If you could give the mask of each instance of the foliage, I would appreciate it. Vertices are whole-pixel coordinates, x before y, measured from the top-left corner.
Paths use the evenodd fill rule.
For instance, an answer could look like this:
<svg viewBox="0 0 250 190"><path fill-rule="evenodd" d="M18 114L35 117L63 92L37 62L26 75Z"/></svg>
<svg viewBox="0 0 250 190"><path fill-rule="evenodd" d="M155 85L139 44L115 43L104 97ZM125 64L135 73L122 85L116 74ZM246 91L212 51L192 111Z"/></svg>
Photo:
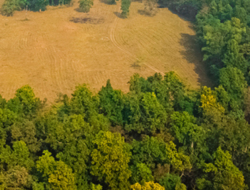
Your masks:
<svg viewBox="0 0 250 190"><path fill-rule="evenodd" d="M151 182L147 182L143 185L142 185L138 183L135 184L131 186L131 190L164 190L164 186L163 188L160 184L156 183L155 184L152 180Z"/></svg>
<svg viewBox="0 0 250 190"><path fill-rule="evenodd" d="M136 182L143 184L146 182L152 181L153 179L152 172L150 168L148 168L146 164L142 163L137 163L134 167L133 165L131 169L132 173L132 181L133 183L131 184L138 183Z"/></svg>
<svg viewBox="0 0 250 190"><path fill-rule="evenodd" d="M124 96L122 92L117 90L113 90L112 86L111 85L110 80L108 80L106 86L107 87L102 87L102 88L99 92L100 102L100 106L99 108L104 115L108 118L112 125L113 126L118 125L122 125L123 121L122 111L124 107L125 102L124 101Z"/></svg>
<svg viewBox="0 0 250 190"><path fill-rule="evenodd" d="M139 141L133 140L132 145L132 156L131 160L134 165L141 163L147 164L145 165L150 168L154 168L158 162L159 163L164 164L166 161L166 143L154 137L145 136L142 141Z"/></svg>
<svg viewBox="0 0 250 190"><path fill-rule="evenodd" d="M219 147L215 153L213 155L213 162L211 163L204 163L203 170L203 172L207 174L202 178L197 179L197 185L198 189L220 189L224 188L237 189L245 189L244 178L244 177L237 167L234 165L231 159L231 156L227 151L225 152Z"/></svg>
<svg viewBox="0 0 250 190"><path fill-rule="evenodd" d="M164 188L165 186L165 190L174 190L172 189L179 190L186 190L186 186L182 183L181 182L181 178L179 176L172 174L167 173L162 179L161 177L160 183Z"/></svg>
<svg viewBox="0 0 250 190"><path fill-rule="evenodd" d="M121 8L122 12L121 15L123 18L127 18L127 17L129 14L129 9L131 2L131 0L122 0L121 3Z"/></svg>
<svg viewBox="0 0 250 190"><path fill-rule="evenodd" d="M64 162L60 161L56 161L52 156L51 158L51 153L47 151L43 151L44 155L39 158L36 165L38 171L41 172L44 178L44 181L49 183L48 186L50 188L60 190L67 189L72 190L76 190L75 179L75 177L73 173L71 168L67 166Z"/></svg>
<svg viewBox="0 0 250 190"><path fill-rule="evenodd" d="M90 189L95 190L108 189L173 189L177 190L196 189L246 189L250 178L249 162L250 158L250 134L249 125L244 117L245 107L248 103L246 99L246 85L245 77L240 68L229 65L220 70L220 85L213 90L207 86L197 90L188 90L175 72L166 73L164 77L160 74L156 74L145 79L136 74L130 79L130 92L126 94L112 88L109 79L106 85L95 95L84 85L77 86L71 98L65 95L50 108L43 109L46 105L34 95L33 91L28 85L17 90L15 97L7 101L0 96L0 189L32 189L36 190L55 189Z"/></svg>
<svg viewBox="0 0 250 190"><path fill-rule="evenodd" d="M167 121L167 116L166 112L163 107L158 101L156 95L153 93L148 93L150 92L142 94L136 95L137 94L132 94L128 96L127 105L125 105L126 115L127 113L126 119L127 124L125 125L125 129L129 132L133 130L139 133L140 133L144 132L148 134L156 132L156 130L160 130L164 129L164 127Z"/></svg>
<svg viewBox="0 0 250 190"><path fill-rule="evenodd" d="M129 170L128 165L131 155L130 151L130 147L125 143L123 138L119 134L108 132L101 132L97 136L95 142L94 140L95 148L91 154L92 161L91 162L92 166L91 167L91 174L98 177L98 181L103 182L109 185L110 189L126 189L129 185L128 180L131 175L131 171Z"/></svg>
<svg viewBox="0 0 250 190"><path fill-rule="evenodd" d="M93 0L80 0L79 3L79 10L82 12L89 12L91 7L93 6Z"/></svg>

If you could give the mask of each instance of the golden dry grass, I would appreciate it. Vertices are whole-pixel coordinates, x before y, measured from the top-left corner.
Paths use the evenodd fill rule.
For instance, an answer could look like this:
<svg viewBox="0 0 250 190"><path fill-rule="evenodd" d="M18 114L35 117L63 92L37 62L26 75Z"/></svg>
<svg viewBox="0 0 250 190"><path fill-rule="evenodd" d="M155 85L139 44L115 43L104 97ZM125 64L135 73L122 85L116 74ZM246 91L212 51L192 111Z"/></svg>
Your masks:
<svg viewBox="0 0 250 190"><path fill-rule="evenodd" d="M152 17L142 15L137 11L143 9L143 3L132 2L130 10L130 15L128 19L119 19L120 5L119 1L116 5L108 5L97 0L95 0L94 5L89 13L80 13L75 10L78 6L76 2L73 7L48 7L48 10L44 12L16 12L13 17L8 17L0 16L0 93L7 99L12 97L17 89L26 84L34 88L36 95L41 98L46 98L50 101L54 100L58 93L62 93L71 94L77 84L87 83L92 90L99 90L110 78L113 87L128 92L128 80L136 72L145 77L158 72L164 73L173 70L177 72L181 78L185 79L187 84L194 88L200 85L209 85L209 81L204 69L201 55L199 50L195 45L195 33L191 28L191 23L182 19L165 8L159 9L157 15ZM77 18L91 18L102 21L98 24L80 23L75 23L71 21L72 17ZM140 68L131 66L138 60L140 60Z"/></svg>

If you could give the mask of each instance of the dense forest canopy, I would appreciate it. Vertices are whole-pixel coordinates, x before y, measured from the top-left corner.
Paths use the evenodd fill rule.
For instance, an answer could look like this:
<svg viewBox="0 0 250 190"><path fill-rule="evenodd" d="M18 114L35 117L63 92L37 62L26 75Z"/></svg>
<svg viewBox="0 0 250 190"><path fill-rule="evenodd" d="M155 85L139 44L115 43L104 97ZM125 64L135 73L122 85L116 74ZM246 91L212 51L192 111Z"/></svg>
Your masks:
<svg viewBox="0 0 250 190"><path fill-rule="evenodd" d="M146 190L183 190L187 189L208 190L246 190L250 185L250 97L248 91L248 86L250 82L249 64L250 46L250 0L160 0L158 3L191 18L195 18L195 26L197 33L197 40L204 54L204 64L208 65L215 84L214 88L204 86L197 90L189 90L175 72L169 72L163 76L157 73L147 78L143 78L136 74L130 78L130 92L125 94L121 91L113 89L110 81L96 94L92 93L86 85L78 85L70 98L66 95L62 96L51 106L47 106L45 101L36 98L32 89L27 85L17 90L14 98L6 100L0 96L0 189L32 189L36 190L55 189L61 190L86 189L97 190L106 189L115 190L119 189ZM6 0L4 7L14 6L16 10L23 9L26 5L33 6L35 10L42 9L39 1L15 1L15 5L11 4L13 0ZM128 12L127 6L130 2L124 1L124 14ZM41 5L46 7L46 1Z"/></svg>

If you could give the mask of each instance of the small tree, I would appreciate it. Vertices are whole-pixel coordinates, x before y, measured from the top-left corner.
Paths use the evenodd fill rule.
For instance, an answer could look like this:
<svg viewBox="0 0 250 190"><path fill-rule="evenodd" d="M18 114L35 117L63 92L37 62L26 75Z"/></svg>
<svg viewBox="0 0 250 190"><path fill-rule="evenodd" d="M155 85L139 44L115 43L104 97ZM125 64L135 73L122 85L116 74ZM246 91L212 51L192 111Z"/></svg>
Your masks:
<svg viewBox="0 0 250 190"><path fill-rule="evenodd" d="M13 16L14 11L16 10L16 6L14 1L12 0L5 0L4 4L2 6L1 10L1 14L5 16Z"/></svg>
<svg viewBox="0 0 250 190"><path fill-rule="evenodd" d="M144 10L145 14L152 16L154 16L156 14L157 10L156 7L157 9L157 4L158 0L145 0L144 3Z"/></svg>
<svg viewBox="0 0 250 190"><path fill-rule="evenodd" d="M129 9L131 2L131 0L122 0L121 5L122 12L121 15L123 18L127 18L127 17L129 13Z"/></svg>
<svg viewBox="0 0 250 190"><path fill-rule="evenodd" d="M80 0L79 3L79 10L82 12L89 12L91 7L93 6L93 0Z"/></svg>

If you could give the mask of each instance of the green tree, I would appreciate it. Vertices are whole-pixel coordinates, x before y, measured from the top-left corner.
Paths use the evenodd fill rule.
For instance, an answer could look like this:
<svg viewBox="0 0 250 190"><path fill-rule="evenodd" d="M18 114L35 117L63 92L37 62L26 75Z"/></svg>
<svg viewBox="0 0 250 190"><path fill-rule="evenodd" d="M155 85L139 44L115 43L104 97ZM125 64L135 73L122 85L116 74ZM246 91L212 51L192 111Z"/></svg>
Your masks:
<svg viewBox="0 0 250 190"><path fill-rule="evenodd" d="M133 185L131 185L131 190L164 190L165 188L159 184L157 183L155 183L152 181L148 182L147 182L143 185L142 185L138 183L137 183Z"/></svg>
<svg viewBox="0 0 250 190"><path fill-rule="evenodd" d="M108 132L102 132L101 130L94 141L95 147L91 154L92 161L91 162L91 175L98 177L98 181L106 183L112 189L127 189L129 185L128 179L131 175L131 172L128 167L128 164L130 160L131 154L129 145L124 142L124 138L120 134Z"/></svg>
<svg viewBox="0 0 250 190"><path fill-rule="evenodd" d="M124 96L122 92L117 90L113 90L113 89L110 83L110 80L108 80L106 86L107 87L101 87L103 88L99 91L100 105L99 110L108 118L112 125L113 126L117 125L121 125L123 124L123 120L122 111L124 107Z"/></svg>
<svg viewBox="0 0 250 190"><path fill-rule="evenodd" d="M125 124L125 128L128 132L132 131L136 131L137 133L141 133L143 132L147 134L151 134L156 132L156 130L163 130L166 124L167 120L167 114L164 108L159 102L157 99L156 95L153 93L144 93L146 94L135 95L137 94L132 94L128 95L127 99L124 112L127 114L125 116L124 114L124 119L127 123Z"/></svg>
<svg viewBox="0 0 250 190"><path fill-rule="evenodd" d="M32 181L32 177L29 173L25 167L16 166L12 168L6 171L7 172L0 173L0 188L3 189L7 190L18 189L28 189L31 187Z"/></svg>
<svg viewBox="0 0 250 190"><path fill-rule="evenodd" d="M183 174L185 170L189 170L193 167L192 166L190 162L190 157L186 155L183 152L179 151L179 153L176 149L176 145L172 142L170 141L166 146L167 161L172 167L172 172L181 173Z"/></svg>
<svg viewBox="0 0 250 190"><path fill-rule="evenodd" d="M36 128L33 122L25 120L23 122L17 123L11 126L11 135L12 139L16 141L20 141L20 140L25 142L31 153L35 153L39 151L40 149L41 143L36 136Z"/></svg>
<svg viewBox="0 0 250 190"><path fill-rule="evenodd" d="M136 165L131 167L132 174L131 178L132 182L132 184L137 183L137 182L143 184L146 182L148 182L153 180L152 172L150 168L148 168L146 164L142 163L137 163Z"/></svg>
<svg viewBox="0 0 250 190"><path fill-rule="evenodd" d="M38 110L42 107L42 103L40 99L35 97L35 95L32 88L30 86L26 85L17 90L14 98L9 100L7 103L7 107L14 112L22 116L31 117L31 116L36 114Z"/></svg>
<svg viewBox="0 0 250 190"><path fill-rule="evenodd" d="M29 6L31 10L36 11L44 11L46 10L46 6L49 4L49 0L29 0Z"/></svg>
<svg viewBox="0 0 250 190"><path fill-rule="evenodd" d="M198 189L202 190L205 189L212 189L216 190L223 189L240 190L244 190L246 186L244 183L244 177L242 173L233 163L231 159L231 156L227 151L225 152L219 147L215 153L213 155L213 162L211 163L204 163L203 170L205 174L203 178L201 178L197 179L197 185Z"/></svg>
<svg viewBox="0 0 250 190"><path fill-rule="evenodd" d="M82 12L89 12L91 7L93 6L93 0L80 0L79 3L79 10Z"/></svg>
<svg viewBox="0 0 250 190"><path fill-rule="evenodd" d="M206 138L206 130L200 126L197 125L194 117L190 115L186 112L181 113L179 112L174 112L171 116L171 121L170 126L171 124L171 130L176 140L176 144L180 146L183 150L187 151L192 159L192 162L196 163L199 159L198 155L203 153L207 151Z"/></svg>
<svg viewBox="0 0 250 190"><path fill-rule="evenodd" d="M165 186L165 190L186 190L186 186L182 183L181 182L181 177L180 177L176 175L167 173L164 177L162 177L160 181L160 186L161 184L164 188Z"/></svg>
<svg viewBox="0 0 250 190"><path fill-rule="evenodd" d="M46 150L46 151L43 152L44 155L40 157L36 164L36 166L37 170L41 173L44 179L44 181L48 183L46 188L49 188L57 190L69 189L70 190L75 190L77 189L75 183L75 177L73 173L72 174L72 169L63 162L61 161L55 161L55 160L51 155L51 153Z"/></svg>
<svg viewBox="0 0 250 190"><path fill-rule="evenodd" d="M131 0L122 0L121 3L121 8L122 12L121 15L123 18L127 18L127 17L129 14L129 9L131 2Z"/></svg>
<svg viewBox="0 0 250 190"><path fill-rule="evenodd" d="M230 97L231 102L230 105L233 110L241 108L242 106L246 90L247 84L247 83L245 80L243 73L239 69L232 67L227 67L220 70L220 83L225 90L226 90Z"/></svg>
<svg viewBox="0 0 250 190"><path fill-rule="evenodd" d="M1 8L1 14L5 16L13 16L14 12L16 9L16 5L14 0L5 0Z"/></svg>
<svg viewBox="0 0 250 190"><path fill-rule="evenodd" d="M33 160L30 157L30 153L28 148L24 142L22 141L17 141L13 143L13 151L10 146L6 145L6 148L3 148L0 155L0 163L8 170L17 166L25 167L28 171L31 170L34 164Z"/></svg>
<svg viewBox="0 0 250 190"><path fill-rule="evenodd" d="M244 73L246 73L247 68L248 64L243 55L243 53L240 53L240 48L237 41L233 39L231 40L229 40L227 44L227 50L222 61L223 61L226 66L230 66L235 67L239 69Z"/></svg>
<svg viewBox="0 0 250 190"><path fill-rule="evenodd" d="M146 165L147 167L151 169L155 168L157 164L165 164L167 160L166 155L166 143L165 143L161 140L156 139L158 138L146 136L141 140L143 141L137 141L134 139L132 143L132 155L131 162L135 165L141 163L147 164Z"/></svg>

